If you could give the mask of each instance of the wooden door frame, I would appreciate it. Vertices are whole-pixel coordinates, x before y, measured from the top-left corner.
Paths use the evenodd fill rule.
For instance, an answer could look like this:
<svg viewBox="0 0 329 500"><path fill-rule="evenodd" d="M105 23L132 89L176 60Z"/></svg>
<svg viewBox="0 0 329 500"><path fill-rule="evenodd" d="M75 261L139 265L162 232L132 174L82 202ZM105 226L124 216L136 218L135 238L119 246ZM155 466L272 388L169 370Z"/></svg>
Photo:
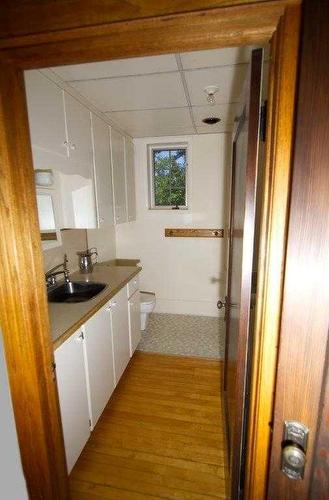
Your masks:
<svg viewBox="0 0 329 500"><path fill-rule="evenodd" d="M182 12L181 2L158 2L158 7L150 7L153 2L138 0L139 10L129 9L129 2L125 2L119 17L115 18L120 1L102 0L102 14L95 14L93 5L87 1L39 2L29 4L10 2L3 9L0 21L0 33L6 33L0 40L0 158L1 178L0 191L1 227L0 252L2 259L0 279L1 322L13 405L23 468L30 498L64 499L69 497L66 467L57 391L53 370L53 354L44 281L42 251L38 223L32 157L28 126L23 70L67 64L81 63L120 58L253 44L258 45L272 41L270 109L266 171L266 188L263 201L264 213L261 235L260 277L262 285L258 294L256 362L258 368L253 375L253 393L247 475L249 498L260 499L265 497L266 475L270 444L270 422L272 411L276 356L282 289L282 276L285 252L288 198L289 194L297 54L299 39L300 1L291 0L257 1L244 0L192 1L189 12ZM27 20L25 33L20 19Z"/></svg>

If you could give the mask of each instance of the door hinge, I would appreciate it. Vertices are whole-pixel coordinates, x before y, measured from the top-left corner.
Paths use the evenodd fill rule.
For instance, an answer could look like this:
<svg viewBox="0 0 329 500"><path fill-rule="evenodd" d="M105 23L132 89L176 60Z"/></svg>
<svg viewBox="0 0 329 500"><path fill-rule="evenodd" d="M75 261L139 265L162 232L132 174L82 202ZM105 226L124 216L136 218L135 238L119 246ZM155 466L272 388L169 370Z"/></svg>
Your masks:
<svg viewBox="0 0 329 500"><path fill-rule="evenodd" d="M260 114L260 140L265 143L266 137L267 117L267 99L261 107Z"/></svg>
<svg viewBox="0 0 329 500"><path fill-rule="evenodd" d="M56 379L56 363L54 362L51 363L51 368L53 381L57 380Z"/></svg>

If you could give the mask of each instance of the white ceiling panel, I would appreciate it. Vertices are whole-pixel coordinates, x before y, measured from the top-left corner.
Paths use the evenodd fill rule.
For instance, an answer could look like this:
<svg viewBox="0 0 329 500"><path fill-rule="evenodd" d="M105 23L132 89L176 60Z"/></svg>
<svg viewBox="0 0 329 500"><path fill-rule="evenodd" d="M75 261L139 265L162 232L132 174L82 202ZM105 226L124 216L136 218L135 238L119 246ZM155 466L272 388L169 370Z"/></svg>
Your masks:
<svg viewBox="0 0 329 500"><path fill-rule="evenodd" d="M210 117L217 117L221 119L221 123L229 123L233 124L236 116L238 116L240 105L235 103L227 104L209 106L193 106L192 109L193 114L195 123L197 127L206 127L210 130L214 126L208 126L201 121L205 118Z"/></svg>
<svg viewBox="0 0 329 500"><path fill-rule="evenodd" d="M211 126L206 127L208 126L197 127L197 133L200 134L218 133L231 132L233 131L233 125L220 122L221 123Z"/></svg>
<svg viewBox="0 0 329 500"><path fill-rule="evenodd" d="M234 66L225 66L218 68L212 68L189 71L185 71L185 76L192 105L202 105L206 104L206 95L204 91L205 86L216 85L220 88L215 97L218 104L237 101L241 95L245 78L247 73L248 65L236 65Z"/></svg>
<svg viewBox="0 0 329 500"><path fill-rule="evenodd" d="M177 71L177 65L174 55L163 55L161 56L154 56L139 58L134 58L92 63L67 66L60 66L52 68L64 81L84 80L131 75L139 75L153 73L173 71Z"/></svg>
<svg viewBox="0 0 329 500"><path fill-rule="evenodd" d="M195 133L190 116L189 110L186 106L185 108L164 109L152 110L132 111L112 112L106 114L110 117L124 130L130 135L134 137L146 137L154 135L168 135L169 131L173 130L182 134L187 133L185 134Z"/></svg>
<svg viewBox="0 0 329 500"><path fill-rule="evenodd" d="M134 137L200 134L232 131L235 117L239 114L239 106L253 46L191 52L179 54L182 65L177 66L176 58L174 54L58 67L51 69L72 88L71 92L77 91L128 134ZM215 94L216 106L209 106L204 88L210 85L217 85L220 91ZM217 116L222 120L217 125L206 126L201 120L210 116ZM265 71L265 84L266 82L267 65Z"/></svg>
<svg viewBox="0 0 329 500"><path fill-rule="evenodd" d="M111 111L134 110L142 109L183 107L187 105L184 90L179 73L163 73L163 74L107 79L75 82L71 84L84 96L89 99L104 112Z"/></svg>
<svg viewBox="0 0 329 500"><path fill-rule="evenodd" d="M182 63L184 69L191 69L211 67L237 64L249 62L251 53L252 47L233 47L235 48L216 49L199 51L184 53L180 54Z"/></svg>

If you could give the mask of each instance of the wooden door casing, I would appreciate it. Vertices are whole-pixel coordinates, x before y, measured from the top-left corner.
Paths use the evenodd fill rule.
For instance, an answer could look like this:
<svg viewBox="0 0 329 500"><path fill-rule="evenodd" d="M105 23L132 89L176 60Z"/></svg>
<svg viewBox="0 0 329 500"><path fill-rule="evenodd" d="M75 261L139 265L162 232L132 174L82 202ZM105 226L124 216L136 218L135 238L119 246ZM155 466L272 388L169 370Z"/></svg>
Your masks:
<svg viewBox="0 0 329 500"><path fill-rule="evenodd" d="M226 339L225 382L230 449L231 494L234 499L239 497L240 482L242 481L241 472L243 468L243 451L245 436L245 426L246 410L245 406L247 385L247 374L250 338L250 309L253 263L253 254L255 222L258 154L261 95L262 61L262 49L257 49L252 52L249 77L246 83L245 96L246 103L241 114L233 142L232 202L231 207L230 248L228 275L228 290L226 323L228 330L228 335Z"/></svg>

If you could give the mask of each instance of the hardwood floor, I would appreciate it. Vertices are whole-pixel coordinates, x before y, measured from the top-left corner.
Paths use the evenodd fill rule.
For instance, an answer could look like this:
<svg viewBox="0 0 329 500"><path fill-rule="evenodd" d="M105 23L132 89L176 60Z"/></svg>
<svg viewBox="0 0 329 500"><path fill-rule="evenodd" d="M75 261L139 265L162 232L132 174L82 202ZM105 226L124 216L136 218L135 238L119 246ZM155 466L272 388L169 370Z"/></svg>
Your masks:
<svg viewBox="0 0 329 500"><path fill-rule="evenodd" d="M226 476L226 443L221 395L221 362L190 358L136 352L71 474L70 485L72 500L114 499L119 500L160 499L191 499L196 500L216 498L226 499Z"/></svg>

